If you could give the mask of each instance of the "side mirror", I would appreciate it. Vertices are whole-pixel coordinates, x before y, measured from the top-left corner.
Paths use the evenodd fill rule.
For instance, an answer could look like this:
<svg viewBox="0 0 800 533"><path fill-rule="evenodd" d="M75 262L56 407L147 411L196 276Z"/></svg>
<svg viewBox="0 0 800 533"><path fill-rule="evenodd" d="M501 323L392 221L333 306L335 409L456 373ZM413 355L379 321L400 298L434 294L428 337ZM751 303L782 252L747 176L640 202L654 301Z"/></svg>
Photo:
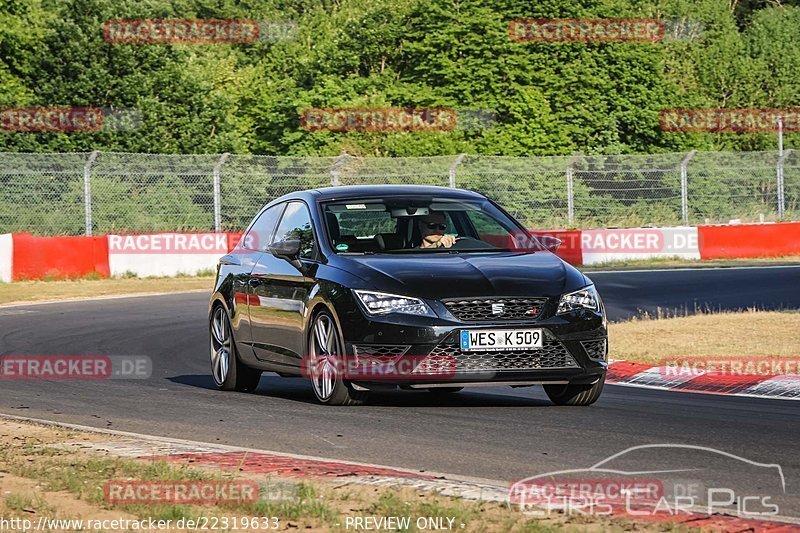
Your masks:
<svg viewBox="0 0 800 533"><path fill-rule="evenodd" d="M272 243L268 247L270 253L275 257L287 260L294 266L299 269L303 266L302 265L299 260L301 242L297 239L287 239Z"/></svg>
<svg viewBox="0 0 800 533"><path fill-rule="evenodd" d="M559 247L562 241L556 237L548 235L544 235L537 237L546 250L555 253Z"/></svg>

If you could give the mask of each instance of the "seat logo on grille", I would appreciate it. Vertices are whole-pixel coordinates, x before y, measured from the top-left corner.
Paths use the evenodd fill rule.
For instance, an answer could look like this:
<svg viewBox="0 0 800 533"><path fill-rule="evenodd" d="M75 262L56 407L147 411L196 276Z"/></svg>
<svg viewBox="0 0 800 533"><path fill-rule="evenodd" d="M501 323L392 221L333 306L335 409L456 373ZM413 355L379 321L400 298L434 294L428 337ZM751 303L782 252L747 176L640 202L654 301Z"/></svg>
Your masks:
<svg viewBox="0 0 800 533"><path fill-rule="evenodd" d="M492 303L491 306L492 314L495 315L500 315L504 314L505 310L504 304L500 303Z"/></svg>

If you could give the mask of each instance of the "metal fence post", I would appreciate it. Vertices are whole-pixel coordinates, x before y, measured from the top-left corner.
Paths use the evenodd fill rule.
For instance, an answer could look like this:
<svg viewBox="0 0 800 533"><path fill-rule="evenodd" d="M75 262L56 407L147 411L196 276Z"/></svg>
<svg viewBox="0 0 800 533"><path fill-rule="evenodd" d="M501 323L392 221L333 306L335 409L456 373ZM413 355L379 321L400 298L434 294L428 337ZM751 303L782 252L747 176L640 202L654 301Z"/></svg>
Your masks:
<svg viewBox="0 0 800 533"><path fill-rule="evenodd" d="M567 206L568 224L571 228L574 224L574 196L573 181L574 165L577 159L581 154L580 152L576 152L568 161L566 173L567 185Z"/></svg>
<svg viewBox="0 0 800 533"><path fill-rule="evenodd" d="M456 188L456 170L463 160L467 155L466 153L460 153L457 157L449 169L449 188Z"/></svg>
<svg viewBox="0 0 800 533"><path fill-rule="evenodd" d="M681 182L681 212L682 222L685 226L689 224L688 209L688 164L691 159L697 152L697 150L692 150L685 156L681 162L680 170L681 174L680 180Z"/></svg>
<svg viewBox="0 0 800 533"><path fill-rule="evenodd" d="M792 150L790 148L785 150L780 150L777 165L777 210L779 219L785 215L785 196L784 173L784 163L786 158L788 157Z"/></svg>
<svg viewBox="0 0 800 533"><path fill-rule="evenodd" d="M784 198L783 165L784 152L783 147L783 119L781 115L777 116L778 134L778 157L779 155L777 166L777 209L779 218L783 216L785 208Z"/></svg>
<svg viewBox="0 0 800 533"><path fill-rule="evenodd" d="M219 233L221 230L221 187L220 174L221 168L230 155L228 152L222 154L220 158L215 165L213 171L213 196L214 222L215 232Z"/></svg>
<svg viewBox="0 0 800 533"><path fill-rule="evenodd" d="M341 185L340 176L340 168L351 156L344 151L336 160L331 167L330 174L331 172L331 186L337 186Z"/></svg>
<svg viewBox="0 0 800 533"><path fill-rule="evenodd" d="M100 152L98 151L94 151L90 153L84 168L83 176L84 180L84 197L85 219L85 236L92 236L92 214L91 181L90 172L93 164Z"/></svg>

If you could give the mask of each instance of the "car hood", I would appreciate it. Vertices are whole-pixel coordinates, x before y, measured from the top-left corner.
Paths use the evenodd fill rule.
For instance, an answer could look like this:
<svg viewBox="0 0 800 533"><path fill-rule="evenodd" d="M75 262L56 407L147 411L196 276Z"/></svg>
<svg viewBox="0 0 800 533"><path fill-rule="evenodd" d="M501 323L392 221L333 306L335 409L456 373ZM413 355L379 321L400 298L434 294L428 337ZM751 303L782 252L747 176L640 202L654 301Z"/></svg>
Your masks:
<svg viewBox="0 0 800 533"><path fill-rule="evenodd" d="M376 290L433 299L487 296L556 296L585 285L588 281L581 273L550 252L541 251L524 253L515 252L499 253L467 253L451 254L445 253L349 256L339 256L343 261L341 267L362 279Z"/></svg>

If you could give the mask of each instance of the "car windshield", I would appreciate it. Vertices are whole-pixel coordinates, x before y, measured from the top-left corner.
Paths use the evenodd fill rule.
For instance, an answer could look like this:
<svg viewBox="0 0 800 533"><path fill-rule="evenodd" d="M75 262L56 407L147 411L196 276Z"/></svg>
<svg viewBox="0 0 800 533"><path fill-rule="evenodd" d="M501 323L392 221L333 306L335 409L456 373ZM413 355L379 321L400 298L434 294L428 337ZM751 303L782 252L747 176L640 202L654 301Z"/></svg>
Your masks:
<svg viewBox="0 0 800 533"><path fill-rule="evenodd" d="M469 252L534 251L543 249L537 240L489 201L480 199L470 200L431 197L423 198L405 198L357 199L334 201L323 204L328 240L337 253L386 253L395 254L429 252Z"/></svg>

